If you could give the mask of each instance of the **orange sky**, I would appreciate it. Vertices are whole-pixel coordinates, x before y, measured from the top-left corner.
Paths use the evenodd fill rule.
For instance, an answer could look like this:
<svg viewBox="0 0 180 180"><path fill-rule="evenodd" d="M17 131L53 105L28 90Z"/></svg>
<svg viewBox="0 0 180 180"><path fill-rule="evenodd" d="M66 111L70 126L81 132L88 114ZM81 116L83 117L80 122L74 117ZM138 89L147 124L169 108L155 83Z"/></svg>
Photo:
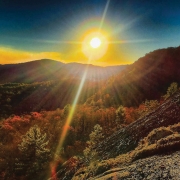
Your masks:
<svg viewBox="0 0 180 180"><path fill-rule="evenodd" d="M0 64L12 64L24 62L35 60L44 59L51 59L55 60L64 61L61 58L61 54L56 52L38 52L40 53L34 52L22 51L10 48L0 47L0 52L1 56L0 60Z"/></svg>
<svg viewBox="0 0 180 180"><path fill-rule="evenodd" d="M88 62L88 58L83 54L82 50L73 51L69 51L72 53L62 54L59 52L30 52L21 50L17 50L12 48L2 47L4 46L0 47L0 52L1 56L0 60L0 64L13 64L18 63L25 62L42 59L48 59L57 60L66 63L75 62L82 63L84 64ZM90 61L90 64L92 64L100 66L108 66L122 64L129 64L133 62L133 59L127 60L127 56L125 59L125 55L123 52L117 53L122 55L120 56L122 57L116 56L114 56L114 52L113 48L109 47L108 46L108 51L105 53L103 57L95 60Z"/></svg>
<svg viewBox="0 0 180 180"><path fill-rule="evenodd" d="M45 3L35 0L31 0L31 4L23 0L18 3L13 0L3 1L1 3L0 18L1 16L0 27L0 64L18 63L45 58L61 61L67 63L71 62L88 63L88 58L82 53L82 46L83 36L87 36L92 31L101 31L110 43L106 52L102 58L91 61L91 64L103 66L127 64L130 64L142 57L147 53L160 48L175 47L179 46L180 28L179 24L180 18L180 1L174 0L154 3L154 1L147 1L131 0L126 3L117 0L81 1L72 0L68 1L42 1Z"/></svg>

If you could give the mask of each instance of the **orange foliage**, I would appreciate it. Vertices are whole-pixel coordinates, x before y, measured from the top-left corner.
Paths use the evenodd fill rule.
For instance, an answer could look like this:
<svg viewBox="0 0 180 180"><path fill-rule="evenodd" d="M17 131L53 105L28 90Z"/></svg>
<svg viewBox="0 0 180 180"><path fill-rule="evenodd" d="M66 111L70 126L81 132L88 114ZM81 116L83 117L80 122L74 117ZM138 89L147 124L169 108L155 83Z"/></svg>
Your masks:
<svg viewBox="0 0 180 180"><path fill-rule="evenodd" d="M135 121L136 119L137 121L138 116L137 111L138 110L132 107L129 108L125 107L125 124L129 124Z"/></svg>

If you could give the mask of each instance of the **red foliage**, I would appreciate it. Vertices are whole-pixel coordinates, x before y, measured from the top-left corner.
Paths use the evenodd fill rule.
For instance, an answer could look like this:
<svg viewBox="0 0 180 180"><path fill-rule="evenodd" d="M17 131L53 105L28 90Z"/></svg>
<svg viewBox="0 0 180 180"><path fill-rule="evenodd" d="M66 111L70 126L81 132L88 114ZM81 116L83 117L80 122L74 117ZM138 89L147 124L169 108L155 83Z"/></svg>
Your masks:
<svg viewBox="0 0 180 180"><path fill-rule="evenodd" d="M37 112L31 112L32 117L36 119L40 119L42 116L42 114Z"/></svg>
<svg viewBox="0 0 180 180"><path fill-rule="evenodd" d="M3 129L8 130L13 130L13 127L7 122L5 122L2 126Z"/></svg>

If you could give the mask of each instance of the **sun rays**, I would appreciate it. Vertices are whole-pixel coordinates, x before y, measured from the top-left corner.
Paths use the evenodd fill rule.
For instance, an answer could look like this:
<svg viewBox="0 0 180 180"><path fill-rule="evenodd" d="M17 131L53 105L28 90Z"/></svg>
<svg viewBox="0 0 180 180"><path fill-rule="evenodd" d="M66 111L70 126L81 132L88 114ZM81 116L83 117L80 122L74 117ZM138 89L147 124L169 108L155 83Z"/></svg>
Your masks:
<svg viewBox="0 0 180 180"><path fill-rule="evenodd" d="M67 118L65 125L65 127L68 127L71 123L74 113L75 112L77 103L78 103L79 97L81 93L83 86L85 82L87 73L88 71L88 67L92 59L92 55L90 54L88 54L88 62L84 72L78 89L74 100L72 106L71 110ZM57 151L63 147L63 144L66 137L67 131L67 130L68 129L64 128L60 138L59 141L59 143L56 151ZM103 25L103 24L107 11L110 1L111 0L108 0L106 4L102 19L102 22L101 20L99 31ZM95 40L96 42L96 47L97 45L97 39ZM100 45L100 42L98 42L98 45ZM89 38L88 40L89 44L91 41L89 42ZM75 43L77 42L73 42L71 43ZM98 36L99 38L99 33Z"/></svg>
<svg viewBox="0 0 180 180"><path fill-rule="evenodd" d="M79 98L83 87L86 80L87 73L88 71L88 67L89 65L92 61L102 57L106 52L108 48L108 44L113 44L132 43L138 43L143 42L148 40L143 40L127 41L123 40L113 41L108 41L102 32L102 29L105 19L108 9L108 8L110 4L110 0L107 0L102 17L99 25L99 29L95 32L89 33L82 42L78 41L59 41L59 43L70 44L82 44L82 50L85 55L86 55L87 59L87 65L84 72L82 77L77 91L73 102L72 107L69 113L64 126L65 127L62 132L60 137L59 138L59 143L55 154L57 154L59 150L59 149L63 148L63 144L65 140L67 134L68 128L65 128L70 126L73 118L74 113L75 113Z"/></svg>
<svg viewBox="0 0 180 180"><path fill-rule="evenodd" d="M83 75L77 92L74 100L72 106L71 110L68 116L66 121L65 126L66 127L70 125L76 108L76 106L78 102L79 97L81 93L84 83L86 79L86 77L88 70L88 66L90 63L92 59L92 55L90 54L88 54L88 62ZM60 148L62 148L63 144L65 138L67 133L67 129L65 127L62 133L59 141L59 146L58 144L57 151ZM106 14L110 3L110 0L108 0L105 7L102 18L99 28L99 32L100 31L103 25ZM98 36L99 38L99 33ZM89 38L88 41L89 43ZM73 43L75 43L74 41ZM97 42L97 39L96 40ZM100 45L100 42L99 43Z"/></svg>

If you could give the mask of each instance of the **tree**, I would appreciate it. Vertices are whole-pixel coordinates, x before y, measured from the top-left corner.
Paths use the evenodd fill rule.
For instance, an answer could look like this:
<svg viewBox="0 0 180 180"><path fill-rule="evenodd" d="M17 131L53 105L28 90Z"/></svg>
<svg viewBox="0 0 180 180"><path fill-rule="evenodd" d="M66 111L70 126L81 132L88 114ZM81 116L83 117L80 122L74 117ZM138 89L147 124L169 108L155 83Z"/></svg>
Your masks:
<svg viewBox="0 0 180 180"><path fill-rule="evenodd" d="M90 162L96 154L96 151L94 149L96 146L97 145L102 141L104 137L102 131L102 127L98 124L97 123L94 127L94 131L92 131L90 135L89 134L90 140L86 142L88 146L87 146L83 152L85 157L88 163L89 162Z"/></svg>
<svg viewBox="0 0 180 180"><path fill-rule="evenodd" d="M65 117L68 116L69 112L70 112L71 108L70 104L67 104L64 108L64 113L63 113Z"/></svg>
<svg viewBox="0 0 180 180"><path fill-rule="evenodd" d="M117 126L120 126L120 124L123 124L125 120L125 109L121 104L118 109L116 111L116 122Z"/></svg>
<svg viewBox="0 0 180 180"><path fill-rule="evenodd" d="M170 83L172 84L168 87L166 95L163 97L166 99L174 94L178 89L178 83L174 82L172 83Z"/></svg>
<svg viewBox="0 0 180 180"><path fill-rule="evenodd" d="M146 115L158 107L160 104L157 100L146 100L144 103L139 106L138 113L140 117L142 117Z"/></svg>
<svg viewBox="0 0 180 180"><path fill-rule="evenodd" d="M32 174L34 174L42 170L45 167L46 161L47 163L50 156L50 150L47 148L45 147L48 145L48 141L46 141L46 132L45 134L41 134L40 129L36 124L35 126L31 127L27 133L23 136L22 141L18 146L18 148L20 151L21 155L20 159L17 159L17 163L15 164L16 168L16 171L22 175L22 174L28 176Z"/></svg>

